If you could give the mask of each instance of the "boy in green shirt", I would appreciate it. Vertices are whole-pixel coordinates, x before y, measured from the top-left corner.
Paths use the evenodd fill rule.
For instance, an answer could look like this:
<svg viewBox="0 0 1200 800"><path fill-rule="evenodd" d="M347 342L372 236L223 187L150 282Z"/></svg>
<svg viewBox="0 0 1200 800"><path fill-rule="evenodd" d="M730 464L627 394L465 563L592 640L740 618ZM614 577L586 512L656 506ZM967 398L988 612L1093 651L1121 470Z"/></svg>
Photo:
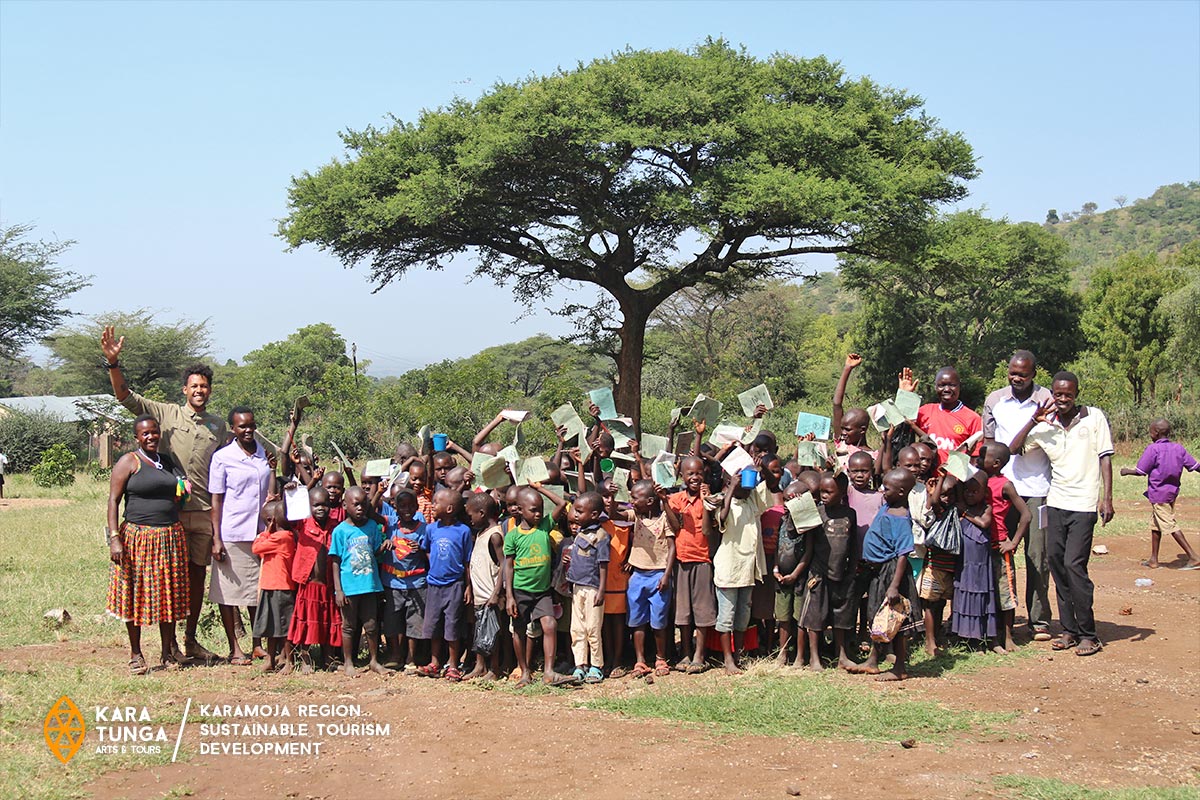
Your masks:
<svg viewBox="0 0 1200 800"><path fill-rule="evenodd" d="M554 672L557 640L557 628L551 584L556 544L553 534L556 524L565 524L566 500L533 483L520 489L517 496L518 522L505 536L503 552L505 556L505 581L508 614L516 620L512 628L513 644L521 674L517 687L531 684L530 655L527 651L527 628L530 620L539 620L543 632L544 680L548 685L562 685L574 683L573 677ZM544 514L543 495L556 504L552 515L548 517Z"/></svg>

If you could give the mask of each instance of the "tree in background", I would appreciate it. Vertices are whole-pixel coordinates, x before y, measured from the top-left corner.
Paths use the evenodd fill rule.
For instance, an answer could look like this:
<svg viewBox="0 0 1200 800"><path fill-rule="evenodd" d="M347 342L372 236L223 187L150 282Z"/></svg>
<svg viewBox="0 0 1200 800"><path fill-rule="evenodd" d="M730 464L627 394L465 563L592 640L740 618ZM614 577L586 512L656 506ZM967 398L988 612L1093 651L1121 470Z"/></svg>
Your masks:
<svg viewBox="0 0 1200 800"><path fill-rule="evenodd" d="M732 292L766 276L797 273L795 257L815 253L886 253L900 247L927 220L934 205L966 196L965 182L977 174L971 149L961 135L947 132L925 113L920 98L861 79L850 79L834 61L778 55L760 61L720 40L709 40L691 51L625 51L566 72L497 85L476 101L456 100L447 108L423 113L418 122L343 134L349 157L293 179L280 234L293 248L310 243L331 251L347 266L369 262L372 281L380 288L415 266L441 270L462 252L477 256L475 273L513 287L514 297L528 305L548 297L563 283L598 286L602 300L567 303L558 312L575 315L586 331L617 335L617 407L639 420L646 323L656 308L684 288L704 286Z"/></svg>
<svg viewBox="0 0 1200 800"><path fill-rule="evenodd" d="M1154 394L1157 378L1166 367L1172 317L1161 301L1179 286L1179 277L1154 254L1134 252L1120 256L1112 265L1099 268L1092 275L1082 322L1083 329L1094 351L1124 374L1131 386L1134 402L1140 404Z"/></svg>
<svg viewBox="0 0 1200 800"><path fill-rule="evenodd" d="M304 414L305 432L312 435L321 452L329 453L328 439L334 438L348 455L355 456L364 450L368 440L365 410L370 379L360 376L356 382L345 339L329 324L317 323L300 328L283 340L268 343L246 354L240 367L220 369L211 406L224 409L237 405L246 405L254 410L260 431L278 443L288 423L288 414L298 396L308 396L312 405Z"/></svg>
<svg viewBox="0 0 1200 800"><path fill-rule="evenodd" d="M940 217L927 226L924 243L909 259L889 261L854 256L843 260L841 275L845 285L858 291L863 302L859 346L866 359L863 368L864 388L881 395L894 389L896 370L909 364L929 388L936 368L955 364L962 380L964 402L971 406L982 402L984 389L996 362L1019 347L1034 351L1042 364L1065 364L1081 346L1075 335L1080 313L1079 298L1068 289L1069 275L1064 258L1067 245L1040 225L987 219L978 212L968 211Z"/></svg>
<svg viewBox="0 0 1200 800"><path fill-rule="evenodd" d="M0 361L14 361L26 345L38 340L74 314L62 304L70 295L91 284L83 277L55 266L58 259L74 242L68 241L54 242L32 241L26 239L34 227L27 225L14 225L0 230Z"/></svg>
<svg viewBox="0 0 1200 800"><path fill-rule="evenodd" d="M1180 286L1162 300L1162 308L1170 319L1171 336L1168 346L1168 363L1180 377L1186 370L1194 375L1200 372L1200 305L1200 241L1193 241L1182 247L1171 263L1177 271Z"/></svg>
<svg viewBox="0 0 1200 800"><path fill-rule="evenodd" d="M56 332L44 340L52 353L54 366L49 375L55 392L62 395L107 394L111 391L108 373L100 363L98 344L104 326L113 325L118 335L127 337L121 356L122 367L130 387L142 394L174 400L179 398L183 369L209 357L211 346L208 321L159 323L147 308L130 312L114 312L98 315L81 325Z"/></svg>

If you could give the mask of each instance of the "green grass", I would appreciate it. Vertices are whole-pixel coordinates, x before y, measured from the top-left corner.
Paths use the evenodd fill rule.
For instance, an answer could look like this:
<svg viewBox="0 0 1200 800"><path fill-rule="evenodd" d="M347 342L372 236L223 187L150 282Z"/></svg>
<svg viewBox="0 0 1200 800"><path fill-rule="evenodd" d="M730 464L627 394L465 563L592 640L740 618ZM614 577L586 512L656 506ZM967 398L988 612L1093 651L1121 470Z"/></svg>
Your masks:
<svg viewBox="0 0 1200 800"><path fill-rule="evenodd" d="M1169 787L1143 787L1108 789L1099 789L1066 782L1058 779L1011 775L995 778L995 784L1003 797L1024 800L1199 800L1200 789L1191 786Z"/></svg>
<svg viewBox="0 0 1200 800"><path fill-rule="evenodd" d="M1016 718L1017 714L970 712L949 709L936 703L903 699L850 684L832 675L802 675L785 677L767 674L752 674L744 679L718 687L697 688L689 686L656 689L627 697L600 698L581 704L585 707L639 717L657 718L712 726L725 733L745 733L776 736L797 735L810 739L892 741L912 738L924 742L941 742L953 735L974 734L985 735Z"/></svg>

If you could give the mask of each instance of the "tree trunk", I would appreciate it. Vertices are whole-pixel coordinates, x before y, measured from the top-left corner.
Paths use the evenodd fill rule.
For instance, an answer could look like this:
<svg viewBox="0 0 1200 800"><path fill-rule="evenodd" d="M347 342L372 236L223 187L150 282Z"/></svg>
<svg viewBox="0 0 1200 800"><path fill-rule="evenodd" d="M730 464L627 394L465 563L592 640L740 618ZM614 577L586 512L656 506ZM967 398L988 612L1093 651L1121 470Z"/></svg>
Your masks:
<svg viewBox="0 0 1200 800"><path fill-rule="evenodd" d="M623 314L623 321L618 334L621 342L620 350L616 356L618 376L614 392L615 404L618 412L632 418L634 428L640 436L641 384L646 327L651 311L635 300L619 303Z"/></svg>

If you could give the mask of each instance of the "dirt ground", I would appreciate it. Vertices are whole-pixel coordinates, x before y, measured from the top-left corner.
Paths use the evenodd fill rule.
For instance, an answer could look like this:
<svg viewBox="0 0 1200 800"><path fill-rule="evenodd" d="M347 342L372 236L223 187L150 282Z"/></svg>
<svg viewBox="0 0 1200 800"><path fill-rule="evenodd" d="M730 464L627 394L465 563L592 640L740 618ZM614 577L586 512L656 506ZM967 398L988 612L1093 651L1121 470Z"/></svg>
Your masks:
<svg viewBox="0 0 1200 800"><path fill-rule="evenodd" d="M589 694L659 691L677 681L704 682L717 686L754 677L672 675L651 686L622 679L575 692L530 696L460 687L413 677L325 676L331 692L299 697L243 693L197 699L193 702L361 702L369 720L392 725L389 738L334 738L319 757L243 757L195 755L187 763L109 773L88 787L99 798L153 798L178 785L198 798L256 797L331 798L412 794L432 798L517 797L574 798L585 792L593 796L635 798L786 796L836 798L877 794L891 798L983 797L995 794L994 776L1014 774L1051 777L1094 787L1194 784L1200 776L1200 571L1148 570L1139 564L1149 551L1144 536L1101 539L1111 553L1091 558L1099 632L1106 650L1090 659L1052 652L1048 643L1036 643L1037 655L969 674L913 679L901 685L882 685L838 673L822 679L858 682L881 694L937 701L953 709L1019 712L1019 717L994 736L975 734L950 743L904 749L897 743L811 741L798 737L735 736L665 721L631 719L578 707ZM1181 509L1185 528L1196 531L1200 507L1194 500ZM1173 542L1163 545L1163 561L1170 565L1178 549ZM1144 504L1124 504L1121 513L1145 514ZM1139 577L1152 577L1153 588L1134 587ZM117 663L117 653L101 652L95 658Z"/></svg>

